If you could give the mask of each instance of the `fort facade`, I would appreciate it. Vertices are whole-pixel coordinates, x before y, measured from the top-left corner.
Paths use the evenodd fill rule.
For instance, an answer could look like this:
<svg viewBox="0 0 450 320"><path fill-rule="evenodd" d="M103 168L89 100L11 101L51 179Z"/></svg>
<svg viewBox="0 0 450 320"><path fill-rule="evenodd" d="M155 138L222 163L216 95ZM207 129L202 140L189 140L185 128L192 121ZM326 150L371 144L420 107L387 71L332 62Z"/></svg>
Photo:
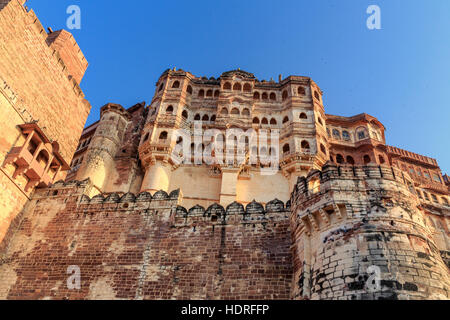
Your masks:
<svg viewBox="0 0 450 320"><path fill-rule="evenodd" d="M267 81L257 79L254 74L239 69L225 72L218 77L198 77L189 72L174 68L166 70L156 82L154 97L150 103L141 102L127 108L113 102L102 106L100 120L82 130L90 108L79 86L88 64L72 36L65 31L45 32L34 14L23 6L23 1L0 1L0 37L6 41L0 52L0 76L3 82L0 88L1 122L5 132L0 138L1 191L0 198L0 299L426 299L448 299L450 286L449 259L449 193L447 176L443 175L435 159L386 145L385 128L377 118L364 114L348 117L325 114L321 88L310 77L294 76ZM81 273L80 287L73 289L67 282L74 266Z"/></svg>

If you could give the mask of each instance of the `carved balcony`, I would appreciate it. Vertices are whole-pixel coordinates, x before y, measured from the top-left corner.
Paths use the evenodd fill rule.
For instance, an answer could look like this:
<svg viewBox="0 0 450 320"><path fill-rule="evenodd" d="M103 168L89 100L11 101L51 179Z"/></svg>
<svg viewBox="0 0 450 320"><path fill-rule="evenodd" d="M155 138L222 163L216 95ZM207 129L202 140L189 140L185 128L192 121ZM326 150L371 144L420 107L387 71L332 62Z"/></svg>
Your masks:
<svg viewBox="0 0 450 320"><path fill-rule="evenodd" d="M62 170L70 170L69 166L62 157L59 152L59 146L57 142L51 142L35 122L19 125L25 138L25 142L22 146L13 148L6 157L3 166L10 164L15 165L15 170L13 174L14 179L21 175L25 176L28 180L25 191L29 191L30 189L39 185L46 186L54 182L58 174Z"/></svg>

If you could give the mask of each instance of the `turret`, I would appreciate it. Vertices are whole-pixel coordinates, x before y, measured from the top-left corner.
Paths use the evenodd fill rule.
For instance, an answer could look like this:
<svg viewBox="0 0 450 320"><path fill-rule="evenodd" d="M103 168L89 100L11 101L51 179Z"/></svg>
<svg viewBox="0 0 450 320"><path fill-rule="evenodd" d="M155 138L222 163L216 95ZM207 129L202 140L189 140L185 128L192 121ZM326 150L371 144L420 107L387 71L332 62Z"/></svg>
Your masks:
<svg viewBox="0 0 450 320"><path fill-rule="evenodd" d="M441 257L433 237L433 228L428 222L411 182L400 170L389 167L372 164L365 166L337 166L328 162L321 171L312 171L306 178L300 177L291 198L291 224L293 247L294 272L292 298L297 299L350 299L354 300L391 299L447 299L450 287L447 267Z"/></svg>
<svg viewBox="0 0 450 320"><path fill-rule="evenodd" d="M94 186L98 191L102 192L111 173L114 166L114 158L122 141L124 133L130 119L128 112L121 105L109 103L101 108L101 119L94 135L88 149L85 160L82 164L77 175L77 180L82 180L90 178Z"/></svg>

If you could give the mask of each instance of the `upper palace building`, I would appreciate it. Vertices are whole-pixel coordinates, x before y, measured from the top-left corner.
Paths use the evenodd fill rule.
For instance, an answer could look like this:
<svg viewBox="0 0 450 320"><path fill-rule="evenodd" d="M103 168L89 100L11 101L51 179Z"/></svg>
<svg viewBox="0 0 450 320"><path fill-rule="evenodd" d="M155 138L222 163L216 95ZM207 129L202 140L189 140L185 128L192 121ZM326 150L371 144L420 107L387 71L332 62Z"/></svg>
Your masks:
<svg viewBox="0 0 450 320"><path fill-rule="evenodd" d="M180 189L183 195L183 206L191 207L198 204L205 207L217 202L225 206L235 201L245 204L255 201L266 203L276 198L287 202L298 177L307 175L311 170L320 169L328 161L349 166L373 164L398 167L423 201L448 205L448 189L436 160L385 144L385 127L375 117L365 114L348 117L325 114L322 91L311 78L299 76L291 76L277 81L259 81L253 74L240 70L225 72L218 78L197 77L188 72L174 68L163 73L156 84L155 94L149 107L141 103L126 109L119 105L111 103L102 108L100 120L84 130L68 178L80 180L91 178L98 193L158 191L163 190L167 192ZM245 133L250 129L258 136L254 140L248 135L243 138L244 145L239 148L240 137L235 144L230 144L230 129L240 129ZM276 154L276 170L268 174L262 170L269 165L263 162L263 156ZM221 163L208 163L202 156L205 150L215 152ZM184 145L184 161L176 161L173 156L177 145ZM195 124L204 132L211 129L214 137L194 137ZM224 141L220 156L213 144L218 141ZM190 133L192 138L188 142L180 136L179 131ZM226 160L230 154L241 160L232 162ZM273 139L272 133L277 133L277 140ZM196 152L200 154L200 160L196 159ZM265 137L257 133L265 131Z"/></svg>

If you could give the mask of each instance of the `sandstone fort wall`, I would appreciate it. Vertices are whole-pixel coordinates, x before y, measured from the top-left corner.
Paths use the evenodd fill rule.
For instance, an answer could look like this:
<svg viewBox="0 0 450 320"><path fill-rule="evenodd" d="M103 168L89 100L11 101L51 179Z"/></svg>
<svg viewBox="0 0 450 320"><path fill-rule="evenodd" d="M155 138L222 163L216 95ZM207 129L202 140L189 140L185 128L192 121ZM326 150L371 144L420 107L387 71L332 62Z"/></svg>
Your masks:
<svg viewBox="0 0 450 320"><path fill-rule="evenodd" d="M274 201L264 206L255 202L244 206L234 203L225 209L217 204L206 209L199 206L188 209L178 206L182 195L177 190L168 195L164 192L158 192L152 196L148 193L103 196L99 195L91 199L86 196L93 184L85 182L58 183L51 188L38 191L32 201L34 207L23 219L3 255L0 266L0 298L15 299L66 299L104 298L117 299L288 299L290 293L292 269L288 211L282 201ZM72 265L79 266L81 273L81 290L68 290L66 282L68 277L67 268Z"/></svg>

